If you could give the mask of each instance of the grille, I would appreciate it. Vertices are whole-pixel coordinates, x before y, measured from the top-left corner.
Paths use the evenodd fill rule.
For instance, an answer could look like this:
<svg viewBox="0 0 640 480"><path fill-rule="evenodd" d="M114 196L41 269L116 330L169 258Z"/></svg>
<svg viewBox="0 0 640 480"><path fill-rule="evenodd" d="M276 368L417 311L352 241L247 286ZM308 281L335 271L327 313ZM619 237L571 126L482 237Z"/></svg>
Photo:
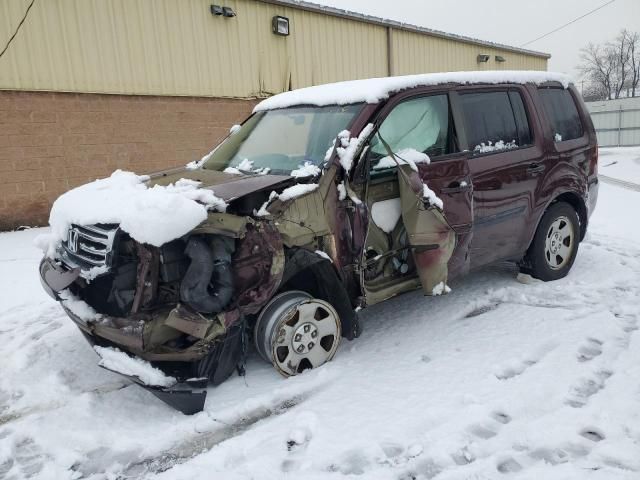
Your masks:
<svg viewBox="0 0 640 480"><path fill-rule="evenodd" d="M95 224L97 225L82 226L74 225L68 230L66 239L63 243L64 253L64 261L74 267L80 267L83 271L94 267L107 266L111 266L113 248L118 226L113 224Z"/></svg>

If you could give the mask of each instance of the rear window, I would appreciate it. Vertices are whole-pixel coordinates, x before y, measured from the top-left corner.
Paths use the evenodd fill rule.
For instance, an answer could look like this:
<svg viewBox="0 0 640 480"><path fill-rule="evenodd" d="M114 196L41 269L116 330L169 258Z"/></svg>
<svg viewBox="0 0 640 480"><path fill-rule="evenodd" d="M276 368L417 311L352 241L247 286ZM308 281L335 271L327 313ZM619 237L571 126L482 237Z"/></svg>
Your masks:
<svg viewBox="0 0 640 480"><path fill-rule="evenodd" d="M584 132L578 111L573 98L571 94L568 90L559 88L540 88L539 92L546 115L550 122L555 142L566 141L582 137Z"/></svg>
<svg viewBox="0 0 640 480"><path fill-rule="evenodd" d="M509 92L503 92L488 92L461 94L460 100L463 113L468 143L470 148L477 153L486 153L506 149L515 148L531 142L531 137L525 111L518 93L513 99L520 102L519 107L518 124L512 106Z"/></svg>

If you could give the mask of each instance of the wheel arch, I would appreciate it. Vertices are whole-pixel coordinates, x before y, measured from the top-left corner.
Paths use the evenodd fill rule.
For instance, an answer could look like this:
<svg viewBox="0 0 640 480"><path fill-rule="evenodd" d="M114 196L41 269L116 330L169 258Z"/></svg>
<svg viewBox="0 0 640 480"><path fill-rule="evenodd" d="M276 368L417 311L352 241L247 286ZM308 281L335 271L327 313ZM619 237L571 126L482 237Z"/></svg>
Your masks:
<svg viewBox="0 0 640 480"><path fill-rule="evenodd" d="M360 332L357 316L351 303L349 294L342 281L339 274L331 261L303 248L285 249L285 266L278 292L283 292L291 289L304 291L319 299L327 301L334 307L340 318L342 326L342 336L350 340L357 337Z"/></svg>
<svg viewBox="0 0 640 480"><path fill-rule="evenodd" d="M580 224L580 240L581 242L586 234L588 218L587 208L583 198L573 191L567 191L556 196L545 209L543 216L552 204L563 202L567 203L573 207L577 213ZM538 221L539 223L542 217L542 215Z"/></svg>
<svg viewBox="0 0 640 480"><path fill-rule="evenodd" d="M535 228L531 230L529 241L527 246L527 250L531 247L536 233L542 219L551 206L559 202L564 202L572 206L576 211L580 224L580 241L582 241L586 233L588 218L587 208L583 197L577 192L570 190L565 190L567 191L560 192L553 196L552 200L548 202L545 207L538 216L536 221Z"/></svg>

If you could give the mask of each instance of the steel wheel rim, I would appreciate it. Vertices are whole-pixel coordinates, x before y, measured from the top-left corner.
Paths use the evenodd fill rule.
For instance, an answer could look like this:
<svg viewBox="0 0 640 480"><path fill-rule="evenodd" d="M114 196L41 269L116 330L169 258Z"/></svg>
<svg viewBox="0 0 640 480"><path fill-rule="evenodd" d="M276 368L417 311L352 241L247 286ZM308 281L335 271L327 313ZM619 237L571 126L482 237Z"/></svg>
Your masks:
<svg viewBox="0 0 640 480"><path fill-rule="evenodd" d="M341 337L341 325L337 312L330 304L322 300L312 298L305 292L285 292L274 298L265 308L261 314L256 325L255 336L256 346L261 356L273 364L276 369L284 376L296 375L307 369L316 368L331 360L337 351Z"/></svg>
<svg viewBox="0 0 640 480"><path fill-rule="evenodd" d="M565 216L559 216L550 225L545 238L545 245L544 256L548 266L553 270L559 270L566 266L571 259L572 255L573 246L575 239L575 233L573 223Z"/></svg>

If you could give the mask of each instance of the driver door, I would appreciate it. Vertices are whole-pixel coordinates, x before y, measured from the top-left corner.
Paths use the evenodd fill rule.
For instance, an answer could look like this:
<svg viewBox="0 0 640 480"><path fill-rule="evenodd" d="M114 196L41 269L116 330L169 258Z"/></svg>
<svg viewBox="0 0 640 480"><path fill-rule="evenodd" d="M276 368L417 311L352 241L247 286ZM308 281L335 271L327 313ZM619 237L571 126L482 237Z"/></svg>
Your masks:
<svg viewBox="0 0 640 480"><path fill-rule="evenodd" d="M396 98L386 106L377 122L380 126L370 143L366 157L368 177L364 194L370 218L365 244L363 263L363 288L369 304L376 303L404 291L422 287L425 295L438 294L434 289L441 281L445 285L448 276L456 276L467 270L469 262L468 249L471 236L472 214L472 187L466 153L458 152L455 128L447 94L439 93L418 96L414 94ZM429 206L423 199L424 183L443 201L443 210ZM431 161L416 162L417 172L408 165L399 167L379 137L384 139L398 161L402 164L407 157L425 159L425 153Z"/></svg>

